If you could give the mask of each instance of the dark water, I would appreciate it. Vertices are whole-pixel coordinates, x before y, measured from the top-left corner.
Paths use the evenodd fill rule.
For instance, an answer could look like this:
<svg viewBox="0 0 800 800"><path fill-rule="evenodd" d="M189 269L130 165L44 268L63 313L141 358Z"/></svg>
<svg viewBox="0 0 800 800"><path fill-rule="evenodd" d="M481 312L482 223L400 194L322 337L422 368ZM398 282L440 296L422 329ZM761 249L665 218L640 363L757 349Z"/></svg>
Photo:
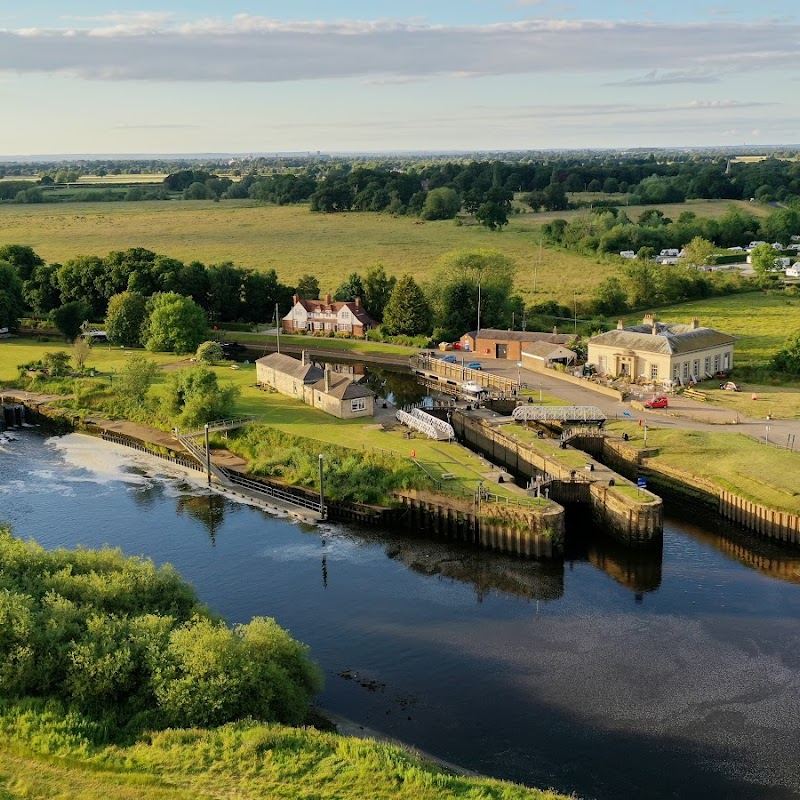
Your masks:
<svg viewBox="0 0 800 800"><path fill-rule="evenodd" d="M309 645L327 675L321 705L448 760L491 775L601 798L779 798L800 796L800 552L792 559L749 539L721 537L714 523L671 522L666 527L663 553L633 556L586 529L570 531L570 559L554 564L526 562L441 542L339 526L309 529L203 492L133 452L79 435L47 440L28 433L20 441L0 446L0 519L10 521L18 535L36 537L45 547L110 544L175 565L197 589L202 599L234 622L269 614Z"/></svg>

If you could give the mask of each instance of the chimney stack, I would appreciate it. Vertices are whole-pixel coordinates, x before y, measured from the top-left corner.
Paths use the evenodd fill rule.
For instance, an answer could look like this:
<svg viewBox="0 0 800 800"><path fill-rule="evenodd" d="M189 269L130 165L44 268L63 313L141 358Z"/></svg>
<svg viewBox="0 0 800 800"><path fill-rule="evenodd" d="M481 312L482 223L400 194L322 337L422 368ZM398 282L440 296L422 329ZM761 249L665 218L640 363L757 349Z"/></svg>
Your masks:
<svg viewBox="0 0 800 800"><path fill-rule="evenodd" d="M700 322L699 318L695 316L696 317L692 317L691 326L694 331L700 327Z"/></svg>
<svg viewBox="0 0 800 800"><path fill-rule="evenodd" d="M654 321L652 324L652 328L651 329L652 335L656 335L658 334L658 330L657 325Z"/></svg>
<svg viewBox="0 0 800 800"><path fill-rule="evenodd" d="M302 366L306 366L306 351L303 349L301 352L301 362Z"/></svg>
<svg viewBox="0 0 800 800"><path fill-rule="evenodd" d="M294 294L293 297L293 304L296 305L299 301L300 299L298 294Z"/></svg>
<svg viewBox="0 0 800 800"><path fill-rule="evenodd" d="M325 301L326 305L331 305L332 301L331 293L327 293L325 296Z"/></svg>
<svg viewBox="0 0 800 800"><path fill-rule="evenodd" d="M623 330L624 328L624 323L622 319L619 319L617 322L617 330Z"/></svg>
<svg viewBox="0 0 800 800"><path fill-rule="evenodd" d="M361 307L361 299L360 297L356 297L354 302L357 309L360 309Z"/></svg>
<svg viewBox="0 0 800 800"><path fill-rule="evenodd" d="M654 316L651 312L644 315L643 321L643 325L650 326L654 325Z"/></svg>
<svg viewBox="0 0 800 800"><path fill-rule="evenodd" d="M324 386L326 394L330 392L330 369L327 364L324 369Z"/></svg>

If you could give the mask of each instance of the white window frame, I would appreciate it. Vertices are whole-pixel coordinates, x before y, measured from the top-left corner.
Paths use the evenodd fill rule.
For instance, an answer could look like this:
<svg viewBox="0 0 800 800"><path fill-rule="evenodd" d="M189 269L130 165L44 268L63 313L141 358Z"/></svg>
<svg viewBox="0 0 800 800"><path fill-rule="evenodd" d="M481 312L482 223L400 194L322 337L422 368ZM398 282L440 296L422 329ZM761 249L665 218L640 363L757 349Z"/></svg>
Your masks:
<svg viewBox="0 0 800 800"><path fill-rule="evenodd" d="M357 398L351 400L351 412L364 411L367 409L366 398Z"/></svg>
<svg viewBox="0 0 800 800"><path fill-rule="evenodd" d="M651 379L653 380L657 380L658 378L658 365L656 364L652 364L651 367Z"/></svg>

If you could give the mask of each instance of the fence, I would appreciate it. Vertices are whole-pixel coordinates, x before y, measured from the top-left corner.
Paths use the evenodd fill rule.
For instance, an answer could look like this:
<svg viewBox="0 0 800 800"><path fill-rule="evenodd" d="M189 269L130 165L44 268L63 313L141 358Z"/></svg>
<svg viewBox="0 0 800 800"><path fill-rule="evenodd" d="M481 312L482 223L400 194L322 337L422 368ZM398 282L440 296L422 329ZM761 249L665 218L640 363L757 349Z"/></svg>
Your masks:
<svg viewBox="0 0 800 800"><path fill-rule="evenodd" d="M247 478L236 472L222 467L221 471L230 483L237 485L249 490L289 504L306 508L324 516L324 506L317 501L313 501L307 497Z"/></svg>

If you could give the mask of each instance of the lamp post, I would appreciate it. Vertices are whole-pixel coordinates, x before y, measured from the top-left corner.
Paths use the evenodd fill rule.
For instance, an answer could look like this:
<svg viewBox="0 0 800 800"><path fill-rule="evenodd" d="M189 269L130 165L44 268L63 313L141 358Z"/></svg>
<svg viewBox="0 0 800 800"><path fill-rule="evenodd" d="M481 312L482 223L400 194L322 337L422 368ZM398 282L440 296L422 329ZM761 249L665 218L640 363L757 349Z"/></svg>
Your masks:
<svg viewBox="0 0 800 800"><path fill-rule="evenodd" d="M209 486L211 482L211 468L210 453L209 430L209 425L207 422L204 427L205 439L205 447L207 479Z"/></svg>
<svg viewBox="0 0 800 800"><path fill-rule="evenodd" d="M518 375L518 391L522 392L521 391L521 373L522 361L517 361Z"/></svg>
<svg viewBox="0 0 800 800"><path fill-rule="evenodd" d="M478 292L477 315L477 333L480 333L480 322L481 300L481 280L479 276L478 283Z"/></svg>
<svg viewBox="0 0 800 800"><path fill-rule="evenodd" d="M769 445L769 438L770 426L766 424L765 429L765 444Z"/></svg>

